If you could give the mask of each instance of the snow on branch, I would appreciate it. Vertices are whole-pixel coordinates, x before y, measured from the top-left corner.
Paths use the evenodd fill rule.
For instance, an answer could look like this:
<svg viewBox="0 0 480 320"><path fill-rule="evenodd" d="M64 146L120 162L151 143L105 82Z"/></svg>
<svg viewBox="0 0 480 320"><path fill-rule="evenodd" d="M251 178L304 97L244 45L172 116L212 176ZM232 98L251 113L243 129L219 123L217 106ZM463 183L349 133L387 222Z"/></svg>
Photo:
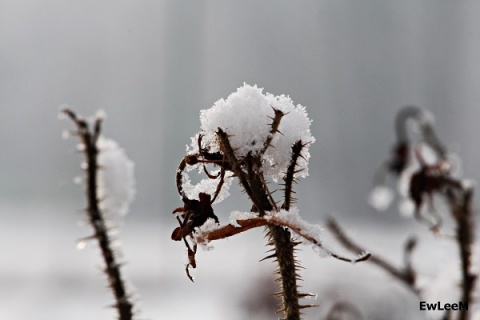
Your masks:
<svg viewBox="0 0 480 320"><path fill-rule="evenodd" d="M293 185L300 178L308 176L309 148L315 140L310 131L311 121L308 117L305 107L293 104L292 100L286 95L275 96L269 93L264 94L261 88L245 84L225 99L218 100L211 108L200 111L200 131L194 136L185 156L181 161L176 172L177 191L184 205L172 211L179 214L175 217L179 223L171 235L172 240L183 241L187 248L189 262L186 267L187 276L192 280L189 269L196 267L195 255L198 244L204 245L213 240L223 239L256 227L265 226L269 245L273 247L272 254L265 258L273 258L277 261L280 289L278 295L282 300L280 312L289 320L299 320L302 309L311 305L300 305L299 300L309 294L299 293L297 283L300 279L298 272L299 266L294 253L299 242L291 238L291 232L296 233L305 243L310 244L323 256L331 256L344 261L356 262L366 260L371 255L364 253L355 259L345 258L326 248L320 238L320 228L309 224L300 218L297 209L290 206L297 200L294 196ZM235 212L231 215L229 224L219 225L220 218L215 215L212 205L228 197L228 188L236 178L251 202L251 212ZM194 170L206 174L206 178L193 186L186 172ZM275 199L272 185L278 190L283 188L283 199Z"/></svg>
<svg viewBox="0 0 480 320"><path fill-rule="evenodd" d="M211 241L227 238L251 229L258 227L271 225L288 228L304 240L303 243L312 245L321 256L331 256L337 259L354 263L367 260L370 256L370 253L364 252L360 252L357 258L349 258L343 257L333 252L323 244L320 235L323 229L318 225L314 225L310 224L301 218L297 208L291 208L289 211L283 210L274 213L270 212L261 217L254 213L242 212L236 211L231 213L230 218L230 223L226 225L216 224L213 219L208 221L193 233L193 241L198 244L206 245Z"/></svg>
<svg viewBox="0 0 480 320"><path fill-rule="evenodd" d="M123 215L127 214L130 203L133 201L135 194L134 164L127 156L124 149L121 148L116 141L100 136L97 142L97 146L99 150L98 161L98 165L102 168L98 172L98 195L101 200L100 205L101 209L105 212Z"/></svg>
<svg viewBox="0 0 480 320"><path fill-rule="evenodd" d="M118 254L114 247L108 222L105 218L105 211L125 214L132 199L135 191L134 187L133 164L127 157L124 151L118 147L116 142L101 137L102 122L105 116L103 112L97 113L95 117L89 121L78 115L70 109L66 108L61 112L75 123L77 129L73 133L78 136L81 142L76 148L84 154L85 161L81 168L85 170L85 177L87 204L86 213L94 234L84 239L96 239L105 264L104 271L108 280L108 286L111 290L115 299L114 307L118 313L119 320L133 320L134 306L122 275Z"/></svg>

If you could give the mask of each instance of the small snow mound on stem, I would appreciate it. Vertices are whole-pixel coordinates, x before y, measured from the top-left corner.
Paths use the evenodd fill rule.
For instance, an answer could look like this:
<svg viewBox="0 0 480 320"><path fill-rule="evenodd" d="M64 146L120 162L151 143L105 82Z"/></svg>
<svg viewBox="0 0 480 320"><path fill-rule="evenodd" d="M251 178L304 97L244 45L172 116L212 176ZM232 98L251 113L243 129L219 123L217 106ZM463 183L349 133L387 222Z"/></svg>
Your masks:
<svg viewBox="0 0 480 320"><path fill-rule="evenodd" d="M96 144L99 150L98 161L99 168L98 173L98 194L100 201L100 206L103 211L110 213L116 213L122 215L127 214L130 203L133 201L135 194L134 164L127 156L124 149L120 148L116 141L102 137L101 136Z"/></svg>

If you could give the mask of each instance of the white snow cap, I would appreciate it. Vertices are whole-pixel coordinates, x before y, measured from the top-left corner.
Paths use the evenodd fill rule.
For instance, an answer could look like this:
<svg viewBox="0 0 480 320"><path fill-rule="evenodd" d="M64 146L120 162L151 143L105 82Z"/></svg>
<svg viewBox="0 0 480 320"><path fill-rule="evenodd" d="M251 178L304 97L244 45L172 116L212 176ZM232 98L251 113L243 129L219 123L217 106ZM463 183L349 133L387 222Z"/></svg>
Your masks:
<svg viewBox="0 0 480 320"><path fill-rule="evenodd" d="M262 157L264 175L271 178L275 181L284 176L291 159L291 148L293 144L300 140L307 145L302 150L302 156L298 160L297 169L302 169L297 173L297 177L304 177L308 175L309 144L314 142L315 138L311 135L310 128L311 122L304 107L300 105L295 106L289 96L282 95L276 96L269 93L264 94L262 88L245 84L225 99L218 100L210 109L202 110L200 114L202 142L203 147L208 148L210 152L216 152L220 149L217 139L216 132L220 128L229 135L230 142L238 158L242 158L248 154L257 154L264 148L264 144L270 134L272 119L275 114L274 109L280 110L285 114L281 120L278 128L280 132L273 135L271 145ZM198 134L192 138L192 142L189 153L198 153Z"/></svg>
<svg viewBox="0 0 480 320"><path fill-rule="evenodd" d="M97 174L98 186L97 190L100 201L100 208L106 213L113 213L123 215L127 214L130 203L134 200L135 192L134 164L127 156L124 149L120 148L116 141L102 137L97 140L97 146L99 150L98 159L99 170Z"/></svg>

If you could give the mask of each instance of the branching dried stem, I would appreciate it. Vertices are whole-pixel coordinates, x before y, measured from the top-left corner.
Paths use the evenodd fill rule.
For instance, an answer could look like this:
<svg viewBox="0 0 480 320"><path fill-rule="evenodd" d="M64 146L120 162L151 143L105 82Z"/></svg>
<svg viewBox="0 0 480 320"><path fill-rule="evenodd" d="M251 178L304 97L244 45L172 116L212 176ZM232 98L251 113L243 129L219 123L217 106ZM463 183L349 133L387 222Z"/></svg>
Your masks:
<svg viewBox="0 0 480 320"><path fill-rule="evenodd" d="M270 215L262 217L256 217L248 219L236 220L238 227L230 224L223 226L221 226L216 229L205 232L200 232L194 236L196 243L206 243L217 240L224 239L257 227L266 226L274 226L286 228L291 230L309 243L325 251L333 257L340 260L354 263L364 261L370 258L370 254L365 251L359 250L354 252L359 256L355 259L344 257L325 248L323 244L315 238L308 234L301 228L274 215Z"/></svg>
<svg viewBox="0 0 480 320"><path fill-rule="evenodd" d="M432 198L434 194L444 197L449 207L456 226L456 238L459 250L462 276L461 293L461 302L467 304L473 302L472 296L477 276L471 272L471 259L474 236L474 227L472 203L473 189L465 186L462 181L451 176L451 169L452 165L448 150L436 134L431 116L428 112L418 107L408 106L399 111L396 120L396 129L397 141L393 151L393 158L382 168L387 168L389 173L398 176L408 167L411 150L415 150L416 158L420 165L420 169L412 175L409 188L409 195L415 206L415 216L419 222L428 224L434 232L438 231L442 220L440 216L430 204L430 220L423 217L420 211L421 207L427 199L432 203ZM420 141L427 145L435 152L437 159L435 164L427 164L412 138L408 136L408 119L414 120L418 125L420 136ZM462 309L459 313L459 320L466 320L469 316L469 309ZM448 312L444 314L444 319L450 319L452 313ZM388 265L382 267L394 274ZM371 262L377 261L372 257ZM400 280L404 278L397 275Z"/></svg>
<svg viewBox="0 0 480 320"><path fill-rule="evenodd" d="M297 271L297 265L294 254L294 244L291 239L289 231L282 227L274 225L268 225L268 235L275 250L275 254L271 257L276 259L279 267L278 271L281 281L281 289L280 294L283 302L281 310L287 320L299 320L301 306L299 303L299 295L297 283L298 278ZM247 172L245 173L236 157L233 149L230 144L227 134L220 127L217 132L222 149L226 157L230 162L234 172L237 177L257 209L260 217L263 217L267 211L271 211L275 205L269 198L270 193L266 187L262 176L261 168L260 157L253 157L244 160ZM271 136L276 133L283 113L279 112L275 112L275 117L272 124ZM269 147L271 139L266 143L263 152Z"/></svg>
<svg viewBox="0 0 480 320"><path fill-rule="evenodd" d="M415 281L416 275L411 265L411 254L415 246L415 239L409 239L405 247L405 264L404 268L400 269L394 266L385 260L375 255L371 255L368 261L384 270L398 280L406 285L406 287L418 296L419 290L415 286ZM330 218L327 223L327 227L335 236L340 243L347 249L356 254L359 254L366 251L365 249L350 239L333 218Z"/></svg>
<svg viewBox="0 0 480 320"><path fill-rule="evenodd" d="M90 224L94 231L94 235L90 236L97 239L102 255L104 262L106 266L104 271L107 276L109 286L114 294L115 302L114 307L117 308L119 320L129 320L133 319L133 305L127 292L120 268L120 264L114 251L112 245L105 219L99 205L99 200L97 192L97 173L99 169L97 160L99 151L97 147L97 142L101 132L101 126L102 122L99 118L95 120L92 131L90 129L88 123L82 118L78 116L72 111L64 108L63 112L74 122L77 127L77 133L84 146L84 155L87 163L86 176L86 189L88 206L86 210Z"/></svg>
<svg viewBox="0 0 480 320"><path fill-rule="evenodd" d="M297 141L291 148L291 160L284 177L284 201L281 208L279 208L269 189L263 171L263 155L271 148L276 134L282 134L279 130L281 120L287 114L272 107L274 114L271 119L269 134L264 142L261 150L257 153L251 152L241 157L237 157L236 150L231 146L229 134L220 127L216 132L219 151L211 152L201 144L202 134L198 135L198 153L188 155L181 161L176 175L177 189L184 203L184 207L175 209L173 213L182 212L183 220L178 217L180 226L175 229L172 235L173 240L180 241L182 237L188 249L189 263L187 267L187 274L191 279L188 268L196 266L195 257L196 250L190 248L187 238L195 245L230 237L253 228L266 227L268 242L274 248L268 251L273 253L261 260L274 259L278 264L277 274L279 275L280 290L277 294L281 299L282 303L280 310L286 320L299 320L301 316L301 310L312 305L301 305L298 300L311 295L299 292L297 283L300 279L298 273L299 265L295 256L295 247L300 243L292 239L291 232L295 233L307 242L324 250L327 254L344 261L356 262L368 259L369 255L365 253L356 259L348 259L327 250L319 240L307 230L310 226L304 222L293 222L289 219L283 219L279 214L283 209L289 213L292 203L296 200L292 197L295 177L302 169L298 169L298 161L302 157L302 150L309 142ZM209 226L201 230L208 216L218 222L210 206L212 202L202 202L202 197L211 197L203 193L199 193L200 201L187 198L183 189L183 173L187 165L194 165L198 163L206 163L220 166L221 173L217 176L205 172L210 179L221 177L215 192L214 200L222 187L225 172L230 170L239 180L240 184L252 202L252 213L247 218L237 220L235 225L226 225L213 228Z"/></svg>
<svg viewBox="0 0 480 320"><path fill-rule="evenodd" d="M411 118L417 120L422 135L423 141L431 147L436 153L438 160L437 164L428 166L420 155L416 155L421 164L422 168L412 179L410 190L411 196L417 204L417 210L422 201L422 195L427 194L430 196L434 192L444 196L449 206L456 225L456 237L460 255L462 278L462 289L461 301L468 305L472 300L473 290L477 276L471 273L471 262L472 246L474 238L474 228L472 204L473 189L464 186L461 181L451 177L449 170L451 165L448 160L448 151L435 132L432 121L426 111L416 107L406 107L401 111L397 117L397 137L398 141L408 145L408 138L406 132L406 119ZM469 316L469 311L463 308L459 313L459 320L467 320Z"/></svg>
<svg viewBox="0 0 480 320"><path fill-rule="evenodd" d="M242 186L249 197L252 201L257 207L261 215L263 215L265 210L257 197L258 195L254 194L246 175L241 166L235 155L234 151L230 144L227 134L220 128L218 128L217 135L224 152L225 156L230 163L232 168L232 170L239 180Z"/></svg>
<svg viewBox="0 0 480 320"><path fill-rule="evenodd" d="M451 208L453 216L456 222L456 237L460 255L462 278L462 292L461 301L467 304L473 302L473 292L477 278L477 275L473 274L471 270L472 262L472 246L474 238L474 229L472 203L473 190L468 188L455 191L451 190L447 195ZM467 320L469 316L468 310L462 309L459 316L459 320Z"/></svg>

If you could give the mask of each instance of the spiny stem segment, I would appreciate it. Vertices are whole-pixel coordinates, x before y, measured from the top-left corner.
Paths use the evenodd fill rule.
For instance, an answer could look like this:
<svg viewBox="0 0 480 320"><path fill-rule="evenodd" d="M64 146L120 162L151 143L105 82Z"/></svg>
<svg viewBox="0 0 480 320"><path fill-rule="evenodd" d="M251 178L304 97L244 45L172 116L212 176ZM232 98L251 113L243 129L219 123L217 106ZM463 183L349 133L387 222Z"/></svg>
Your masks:
<svg viewBox="0 0 480 320"><path fill-rule="evenodd" d="M223 151L227 159L231 163L232 170L239 180L245 191L254 203L258 202L255 198L250 186L247 181L246 175L242 169L240 164L236 157L229 141L227 133L220 128L218 128L217 133L218 138L223 149Z"/></svg>
<svg viewBox="0 0 480 320"><path fill-rule="evenodd" d="M300 243L292 240L291 232L295 233L332 256L343 261L356 262L368 259L369 255L365 253L356 259L348 259L327 250L319 240L309 232L311 226L300 219L283 218L279 213L285 210L293 215L290 209L293 201L293 184L295 180L295 175L301 171L298 167L299 158L303 158L302 149L309 144L298 141L292 146L291 160L284 177L284 202L280 210L268 187L268 183L265 178L262 165L265 160L262 158L269 148L275 147L272 142L276 134L282 134L279 130L281 120L287 114L272 107L274 114L271 118L270 131L259 153L250 152L240 157L230 143L230 137L225 130L219 127L216 132L218 146L219 151L212 152L201 145L202 133L198 137L198 154L188 155L180 162L176 175L177 189L185 204L183 208L177 208L174 213L183 212L184 221L177 217L180 227L176 228L172 235L172 239L179 241L183 239L188 250L189 263L187 267L187 275L191 279L188 268L196 266L195 257L196 247L192 250L186 238L188 236L194 245L225 238L235 235L256 227L265 226L267 230L268 245L273 245L272 254L261 260L272 258L276 260L278 264L277 272L279 276L280 290L277 296L281 297L282 304L280 311L287 320L299 320L302 308L312 307L312 305L300 305L298 300L312 295L298 292L297 281L301 279L298 274L299 265L295 256L295 247ZM220 178L214 197L220 192L226 170L232 172L234 177L238 178L241 185L253 203L250 216L245 219L238 219L234 225L230 224L213 228L209 226L208 231L201 230L205 220L198 219L189 224L189 216L206 218L208 216L218 222L212 208L208 206L208 210L193 210L187 205L192 201L185 194L183 186L183 173L187 165L194 165L198 163L220 165L221 171L219 175L211 175L204 167L204 171L210 179Z"/></svg>
<svg viewBox="0 0 480 320"><path fill-rule="evenodd" d="M263 147L259 155L263 155L271 145L273 138L276 133L282 133L278 130L280 123L280 122L284 115L287 115L283 112L273 107L272 108L274 112L274 117L269 117L272 121L273 122L269 125L271 126L270 133L267 137Z"/></svg>
<svg viewBox="0 0 480 320"><path fill-rule="evenodd" d="M445 199L456 226L456 241L459 249L462 276L461 291L461 302L467 304L473 301L472 295L477 278L471 271L472 263L471 259L474 236L474 228L472 202L473 192L473 187L467 186L463 181L452 176L452 168L454 164L445 145L437 136L431 116L426 110L413 106L406 106L397 115L395 123L397 140L393 150L392 158L383 166L383 176L376 174L376 183L384 183L379 178L385 178L386 174L390 173L395 176L400 176L410 164L412 150L414 150L415 157L420 167L411 177L409 184L409 196L415 206L415 218L420 222L428 225L433 232L439 232L442 220L440 216L433 206L433 196L438 195ZM408 135L408 120L414 120L418 126L420 135L420 142L429 146L437 158L434 163L427 163L422 155L420 147L414 139ZM385 269L408 285L414 280L404 276L409 273L396 274L395 270L373 258L370 261ZM458 314L460 320L469 319L469 310L463 309ZM429 205L428 216L423 217L421 209L427 200ZM447 311L444 315L444 319L450 319L453 313ZM348 242L343 238L344 242L349 246ZM412 275L411 267L404 272L409 270Z"/></svg>
<svg viewBox="0 0 480 320"><path fill-rule="evenodd" d="M301 153L302 149L308 144L301 143L303 142L299 140L292 146L292 155L289 167L288 166L287 171L285 177L283 178L284 182L284 203L282 207L287 210L289 210L291 204L294 199L292 198L292 194L296 192L293 191L293 184L295 181L294 175L300 171L295 169L297 165L298 158L302 157Z"/></svg>
<svg viewBox="0 0 480 320"><path fill-rule="evenodd" d="M474 229L472 203L473 193L473 189L466 188L459 190L453 190L446 195L450 199L449 203L451 207L452 213L457 225L456 232L457 243L459 248L461 264L462 278L462 286L461 301L467 304L473 301L473 292L477 278L477 276L471 272L472 260L472 246L474 239ZM459 315L459 320L467 320L469 315L468 310L462 310Z"/></svg>
<svg viewBox="0 0 480 320"><path fill-rule="evenodd" d="M282 296L283 301L281 310L284 314L286 320L299 320L301 307L299 303L299 294L297 286L297 281L298 279L296 261L294 251L295 244L291 239L290 233L288 229L277 226L269 226L268 231L268 235L275 249L275 258L278 263L278 271L281 281L281 290L278 294Z"/></svg>
<svg viewBox="0 0 480 320"><path fill-rule="evenodd" d="M84 146L84 155L88 166L86 172L86 189L88 206L86 210L90 224L94 230L94 236L97 240L105 263L105 272L107 276L109 285L114 295L115 301L114 307L117 309L119 320L129 320L133 319L133 306L127 293L120 269L120 265L113 249L104 217L99 205L99 200L97 192L97 173L99 169L97 160L99 151L97 147L97 142L101 132L101 126L102 122L100 118L96 119L93 126L93 130L90 130L88 123L82 118L78 116L72 111L64 108L63 112L77 125L77 132Z"/></svg>
<svg viewBox="0 0 480 320"><path fill-rule="evenodd" d="M282 310L287 320L300 320L300 315L299 295L297 288L297 282L296 261L294 255L294 246L290 237L290 232L283 227L275 226L268 226L268 232L275 249L275 256L278 262L281 285L281 293L283 304ZM231 164L233 170L258 211L260 217L264 216L266 212L272 210L275 204L270 202L269 197L270 193L267 188L262 177L260 156L254 157L250 155L250 159L244 159L247 173L245 173L236 157L233 149L230 144L227 134L219 127L217 134L223 151L227 159ZM279 112L275 112L275 116L273 120L271 136L277 131L283 113ZM270 142L266 141L264 149L268 148Z"/></svg>
<svg viewBox="0 0 480 320"><path fill-rule="evenodd" d="M414 294L418 296L419 292L417 288L415 288L415 283L416 275L411 265L411 254L414 249L416 244L416 240L412 238L407 241L407 245L405 247L405 266L403 269L399 269L383 259L375 255L370 256L368 260L370 263L374 264L387 272L391 275L405 284L407 288L411 290ZM354 253L359 254L366 251L365 249L356 244L353 240L350 239L333 218L330 218L327 223L327 226L341 244L346 248Z"/></svg>

